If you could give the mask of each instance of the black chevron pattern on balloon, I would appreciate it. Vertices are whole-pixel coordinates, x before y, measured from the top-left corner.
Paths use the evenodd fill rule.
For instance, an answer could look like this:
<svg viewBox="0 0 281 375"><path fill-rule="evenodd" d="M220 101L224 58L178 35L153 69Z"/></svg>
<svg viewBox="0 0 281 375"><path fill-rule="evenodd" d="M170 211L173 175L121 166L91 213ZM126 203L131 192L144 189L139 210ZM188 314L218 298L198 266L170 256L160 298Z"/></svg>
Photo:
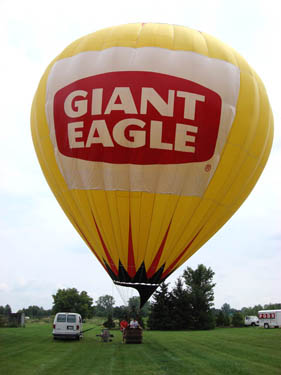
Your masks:
<svg viewBox="0 0 281 375"><path fill-rule="evenodd" d="M127 271L121 262L119 260L118 276L114 273L104 258L103 260L105 265L110 276L112 280L117 281L123 283L128 283L128 285L124 284L121 286L128 287L132 287L139 291L140 297L140 307L142 307L154 292L157 288L159 286L154 284L159 284L164 280L161 280L161 276L162 276L165 264L160 267L157 272L153 274L151 278L147 278L147 273L144 262L141 265L137 271L134 277L130 277ZM147 285L141 285L145 283Z"/></svg>

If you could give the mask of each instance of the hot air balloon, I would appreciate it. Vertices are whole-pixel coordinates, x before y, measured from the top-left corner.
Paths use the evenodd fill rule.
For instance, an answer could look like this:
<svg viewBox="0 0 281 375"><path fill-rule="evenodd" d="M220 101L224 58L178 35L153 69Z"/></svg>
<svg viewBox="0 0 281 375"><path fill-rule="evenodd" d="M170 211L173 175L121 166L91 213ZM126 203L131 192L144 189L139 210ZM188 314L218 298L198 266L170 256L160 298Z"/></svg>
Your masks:
<svg viewBox="0 0 281 375"><path fill-rule="evenodd" d="M269 156L273 135L273 117L264 85L256 73L236 51L208 34L182 26L138 23L113 27L92 33L72 43L50 63L40 82L33 101L31 119L33 141L40 164L47 181L64 212L115 284L138 289L142 306L159 285L213 236L241 205L256 184Z"/></svg>

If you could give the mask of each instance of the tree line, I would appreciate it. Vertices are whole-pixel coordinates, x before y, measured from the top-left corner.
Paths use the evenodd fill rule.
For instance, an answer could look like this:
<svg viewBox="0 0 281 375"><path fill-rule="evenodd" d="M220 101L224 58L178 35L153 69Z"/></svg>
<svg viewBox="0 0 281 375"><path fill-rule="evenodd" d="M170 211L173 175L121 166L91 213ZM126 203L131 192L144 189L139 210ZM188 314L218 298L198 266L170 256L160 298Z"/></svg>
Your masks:
<svg viewBox="0 0 281 375"><path fill-rule="evenodd" d="M214 327L214 320L211 312L214 296L212 279L215 272L201 265L194 271L190 268L186 269L182 277L178 279L175 288L168 292L168 284L163 283L155 294L152 303L147 302L141 310L139 308L139 297L132 297L129 301L128 306L120 306L114 307L115 301L111 295L100 296L94 306L93 299L88 295L86 291L78 292L77 288L60 289L53 296L53 308L50 310L45 310L36 306L30 306L19 311L32 318L39 318L63 311L68 312L77 312L81 314L84 319L99 316L107 317L107 323L111 322L114 318L119 320L123 319L136 318L144 325L143 318L148 317L148 326L152 329L186 329L191 328L202 329L200 328L208 329Z"/></svg>
<svg viewBox="0 0 281 375"><path fill-rule="evenodd" d="M17 311L17 313L24 313L26 317L27 316L33 318L39 318L49 317L52 313L52 309L47 309L47 310L42 307L41 307L34 305L32 306L27 307L29 308L24 308ZM0 315L7 316L11 314L12 314L12 309L10 305L8 304L4 306L0 306Z"/></svg>
<svg viewBox="0 0 281 375"><path fill-rule="evenodd" d="M177 280L174 287L169 289L169 285L165 282L161 284L152 297L152 302L147 302L141 310L139 308L140 301L139 297L134 297L130 298L127 306L115 306L115 299L110 295L105 295L98 298L95 305L92 298L88 295L86 291L79 292L76 288L60 289L53 296L53 308L45 310L43 307L39 307L35 305L17 311L22 312L27 316L38 319L50 316L60 311L71 312L77 312L81 314L83 319L91 318L97 316L108 318L105 323L109 326L114 324L113 319L123 320L121 319L137 318L144 326L143 317L147 321L147 325L150 329L159 330L204 329L212 329L216 326L223 327L232 326L240 326L244 325L244 316L249 315L253 315L257 316L259 310L268 309L281 309L281 303L263 305L256 305L253 307L244 307L240 310L234 309L226 302L219 310L213 307L215 285L213 282L214 273L211 268L207 268L201 264L194 270L188 266ZM12 313L11 307L8 305L4 306L0 306L0 315L8 315Z"/></svg>
<svg viewBox="0 0 281 375"><path fill-rule="evenodd" d="M258 316L258 311L263 310L270 310L281 309L281 303L273 303L262 305L256 305L252 307L244 307L239 310L232 308L228 303L224 303L220 309L214 309L213 312L215 316L216 326L221 327L227 327L231 325L236 327L240 327L244 326L244 316Z"/></svg>

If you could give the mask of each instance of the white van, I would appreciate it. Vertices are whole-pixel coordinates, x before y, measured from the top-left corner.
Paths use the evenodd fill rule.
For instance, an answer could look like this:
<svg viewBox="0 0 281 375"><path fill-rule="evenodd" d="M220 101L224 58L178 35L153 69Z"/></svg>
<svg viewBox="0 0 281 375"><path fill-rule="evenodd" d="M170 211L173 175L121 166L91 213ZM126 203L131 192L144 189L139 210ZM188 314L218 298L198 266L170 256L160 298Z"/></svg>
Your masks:
<svg viewBox="0 0 281 375"><path fill-rule="evenodd" d="M259 326L259 322L258 317L254 316L246 316L244 320L244 325L247 326Z"/></svg>
<svg viewBox="0 0 281 375"><path fill-rule="evenodd" d="M269 328L281 328L281 310L262 310L258 312L259 318L259 323L260 327Z"/></svg>
<svg viewBox="0 0 281 375"><path fill-rule="evenodd" d="M53 337L54 339L63 338L75 339L79 340L82 336L82 318L80 314L74 313L61 312L56 314L53 325Z"/></svg>

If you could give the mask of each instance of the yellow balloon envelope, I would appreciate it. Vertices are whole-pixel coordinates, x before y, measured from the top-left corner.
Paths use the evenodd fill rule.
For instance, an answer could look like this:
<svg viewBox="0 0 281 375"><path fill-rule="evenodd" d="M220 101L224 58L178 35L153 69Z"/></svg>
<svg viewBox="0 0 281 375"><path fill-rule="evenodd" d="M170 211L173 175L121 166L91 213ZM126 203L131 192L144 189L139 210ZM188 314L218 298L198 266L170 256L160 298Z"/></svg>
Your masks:
<svg viewBox="0 0 281 375"><path fill-rule="evenodd" d="M159 284L196 252L236 211L252 190L268 159L273 137L273 116L264 86L257 74L237 52L211 36L182 26L139 23L108 28L83 37L70 45L49 65L40 82L32 106L31 123L34 145L44 174L57 200L76 229L116 284L136 288L141 296L141 305L147 300Z"/></svg>

